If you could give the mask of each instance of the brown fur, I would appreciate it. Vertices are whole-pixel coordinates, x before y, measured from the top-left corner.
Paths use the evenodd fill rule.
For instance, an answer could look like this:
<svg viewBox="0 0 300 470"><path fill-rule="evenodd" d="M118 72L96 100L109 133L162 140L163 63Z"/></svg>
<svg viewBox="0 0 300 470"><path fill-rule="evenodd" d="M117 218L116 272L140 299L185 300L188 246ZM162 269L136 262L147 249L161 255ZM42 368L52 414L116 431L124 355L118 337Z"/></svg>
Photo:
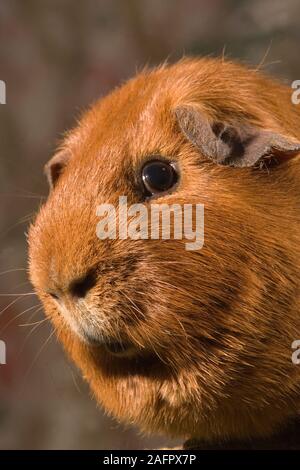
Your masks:
<svg viewBox="0 0 300 470"><path fill-rule="evenodd" d="M300 163L297 157L268 168L234 168L218 165L204 158L181 131L176 120L175 109L181 106L197 106L207 118L223 122L240 122L277 133L293 140L300 139L300 111L291 102L291 90L253 70L230 62L212 59L186 60L176 64L143 72L94 105L64 141L61 151L69 151L70 158L48 199L30 230L30 273L33 284L66 349L90 384L96 398L108 412L125 422L137 424L142 430L212 442L269 436L297 414L300 404L300 368L291 363L291 343L300 336L299 294L300 222ZM128 204L139 201L134 177L142 161L155 154L171 157L180 164L181 178L177 190L160 198L160 202L205 203L205 245L201 251L185 251L185 240L130 240L100 241L96 236L96 206L102 202L116 203L119 195L128 195ZM115 338L129 338L141 352L139 357L113 357L106 350L87 345L71 329L68 322L85 322ZM84 275L91 267L95 269L97 282L87 296L85 307L79 308L66 291L71 280ZM63 317L47 291L58 289L64 292L68 318Z"/></svg>

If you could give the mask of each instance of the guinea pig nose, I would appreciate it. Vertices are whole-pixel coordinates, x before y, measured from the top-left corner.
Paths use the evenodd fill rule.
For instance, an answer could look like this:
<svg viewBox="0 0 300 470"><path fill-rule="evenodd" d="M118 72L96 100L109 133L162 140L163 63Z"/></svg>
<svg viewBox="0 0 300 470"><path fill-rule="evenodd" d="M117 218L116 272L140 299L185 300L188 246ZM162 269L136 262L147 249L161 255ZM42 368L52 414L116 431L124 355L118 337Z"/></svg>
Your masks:
<svg viewBox="0 0 300 470"><path fill-rule="evenodd" d="M86 275L78 279L73 280L70 284L69 289L69 291L73 297L80 298L81 298L85 297L89 290L93 288L95 285L97 280L95 271L91 270L89 271L88 271Z"/></svg>

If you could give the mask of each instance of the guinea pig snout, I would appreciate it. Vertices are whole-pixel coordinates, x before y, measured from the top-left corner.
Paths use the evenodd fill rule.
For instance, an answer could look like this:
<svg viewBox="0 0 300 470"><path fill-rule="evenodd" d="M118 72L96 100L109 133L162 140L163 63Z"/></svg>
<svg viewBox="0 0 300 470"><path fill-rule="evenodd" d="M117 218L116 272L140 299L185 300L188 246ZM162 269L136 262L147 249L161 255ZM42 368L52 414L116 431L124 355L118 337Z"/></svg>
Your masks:
<svg viewBox="0 0 300 470"><path fill-rule="evenodd" d="M63 317L67 325L80 340L89 346L104 349L111 354L117 356L130 356L134 354L136 350L132 344L119 332L116 340L115 336L116 330L115 325L112 325L107 315L104 315L102 311L85 298L85 294L88 290L89 280L77 282L72 285L71 294L63 294L59 297L54 297L58 305L58 310Z"/></svg>
<svg viewBox="0 0 300 470"><path fill-rule="evenodd" d="M89 270L85 275L71 279L69 282L59 284L56 279L55 287L48 289L48 294L56 304L58 311L72 331L78 335L79 337L87 342L94 338L100 334L103 334L105 319L100 309L96 308L93 299L93 289L97 283L97 278L96 274L93 270Z"/></svg>
<svg viewBox="0 0 300 470"><path fill-rule="evenodd" d="M87 294L90 289L86 287L87 281L73 285L68 291L49 292L49 293L56 305L58 313L63 320L66 327L72 331L78 337L86 343L94 345L108 335L107 334L110 329L110 322L108 317L104 314L102 310Z"/></svg>
<svg viewBox="0 0 300 470"><path fill-rule="evenodd" d="M85 298L92 288L96 285L97 279L95 272L93 270L89 270L85 275L78 278L75 278L70 281L65 289L68 295L75 301L79 299ZM52 297L58 300L62 297L62 291L58 286L58 288L48 292Z"/></svg>

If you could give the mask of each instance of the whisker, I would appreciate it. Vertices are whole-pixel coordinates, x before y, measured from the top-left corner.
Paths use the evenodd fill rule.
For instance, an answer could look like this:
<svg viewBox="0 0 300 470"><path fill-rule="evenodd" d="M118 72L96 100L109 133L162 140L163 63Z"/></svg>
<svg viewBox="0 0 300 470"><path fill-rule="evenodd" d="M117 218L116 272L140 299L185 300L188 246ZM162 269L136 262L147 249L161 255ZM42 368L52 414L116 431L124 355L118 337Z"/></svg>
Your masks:
<svg viewBox="0 0 300 470"><path fill-rule="evenodd" d="M33 195L27 194L29 195L25 194L24 195L18 194L14 194L9 196L12 197L12 196L17 198L32 199L46 199L46 197L44 196Z"/></svg>
<svg viewBox="0 0 300 470"><path fill-rule="evenodd" d="M40 356L43 351L49 343L55 332L54 328L52 331L45 342L43 344L34 358L24 377L24 381L27 379L31 372L33 368ZM33 328L36 328L40 325L37 325Z"/></svg>
<svg viewBox="0 0 300 470"><path fill-rule="evenodd" d="M15 188L15 192L5 192L1 193L2 196L19 197L24 197L28 195L30 196L34 196L42 198L45 198L46 196L40 194L24 189L19 188ZM21 193L23 192L24 194Z"/></svg>
<svg viewBox="0 0 300 470"><path fill-rule="evenodd" d="M149 342L155 353L158 357L163 363L167 364L168 363L164 360L163 359L157 351L153 343L150 339L148 335L147 334L147 338ZM126 298L130 301L137 311L138 312L144 316L143 312L142 312L131 298L126 295L124 291L122 291L122 293L125 297ZM135 337L135 341L144 349L144 346L139 343Z"/></svg>
<svg viewBox="0 0 300 470"><path fill-rule="evenodd" d="M29 213L26 215L20 218L20 221L25 222L31 221L30 220L35 214L35 212L30 212L32 213Z"/></svg>
<svg viewBox="0 0 300 470"><path fill-rule="evenodd" d="M71 374L73 383L74 383L76 390L81 394L82 394L82 390L80 388L80 386L79 386L74 373L72 369L71 368L68 363L66 363L67 367L69 370Z"/></svg>
<svg viewBox="0 0 300 470"><path fill-rule="evenodd" d="M0 275L1 276L5 274L6 274L19 271L26 271L26 268L13 268L15 269L11 269L1 272Z"/></svg>
<svg viewBox="0 0 300 470"><path fill-rule="evenodd" d="M1 316L7 309L8 309L13 305L19 300L23 297L20 296L16 299L15 299L11 302L5 307L4 308L0 313Z"/></svg>
<svg viewBox="0 0 300 470"><path fill-rule="evenodd" d="M198 297L193 295L188 291L183 288L181 288L178 286L172 284L166 281L159 280L158 283L159 284L165 285L173 290L175 289L176 290L185 295L185 296L190 298L194 300L202 300Z"/></svg>
<svg viewBox="0 0 300 470"><path fill-rule="evenodd" d="M144 313L138 307L135 303L130 297L126 295L124 291L120 290L119 292L131 303L135 311L140 314L144 317ZM134 315L137 321L139 321L139 319L135 312L132 312L132 311L131 307L130 310Z"/></svg>
<svg viewBox="0 0 300 470"><path fill-rule="evenodd" d="M9 320L5 325L3 328L2 327L0 331L3 335L3 333L8 327L11 324L21 316L25 314L27 312L33 309L34 308L38 307L39 304L37 304L33 306L28 308L17 315Z"/></svg>
<svg viewBox="0 0 300 470"><path fill-rule="evenodd" d="M28 320L31 321L36 314L37 313L43 310L43 305L42 305L37 309L39 310L35 311L30 315Z"/></svg>
<svg viewBox="0 0 300 470"><path fill-rule="evenodd" d="M1 234L2 237L6 236L10 231L22 224L27 223L34 214L32 212L32 215L29 214L27 216L25 216L17 222L10 226L5 230ZM30 218L27 220L23 218L25 217L29 217L29 215L30 215Z"/></svg>
<svg viewBox="0 0 300 470"><path fill-rule="evenodd" d="M17 325L20 327L24 327L37 325L43 323L47 321L49 321L49 320L47 317L43 319L38 321L24 324Z"/></svg>
<svg viewBox="0 0 300 470"><path fill-rule="evenodd" d="M25 281L16 285L15 288L16 289L17 289L31 282L28 280L26 281Z"/></svg>
<svg viewBox="0 0 300 470"><path fill-rule="evenodd" d="M0 294L0 297L7 297L18 296L22 297L23 296L36 295L36 293L34 292L31 292L27 293L20 293L8 294L10 293L4 294Z"/></svg>
<svg viewBox="0 0 300 470"><path fill-rule="evenodd" d="M35 325L27 335L20 349L20 355L21 353L24 349L26 345L27 344L29 339L35 330L38 328L39 324L37 325ZM35 314L39 312L40 311L42 307L36 311Z"/></svg>
<svg viewBox="0 0 300 470"><path fill-rule="evenodd" d="M273 40L271 39L269 44L262 58L258 64L255 69L255 71L259 71L263 65L269 54L273 44Z"/></svg>

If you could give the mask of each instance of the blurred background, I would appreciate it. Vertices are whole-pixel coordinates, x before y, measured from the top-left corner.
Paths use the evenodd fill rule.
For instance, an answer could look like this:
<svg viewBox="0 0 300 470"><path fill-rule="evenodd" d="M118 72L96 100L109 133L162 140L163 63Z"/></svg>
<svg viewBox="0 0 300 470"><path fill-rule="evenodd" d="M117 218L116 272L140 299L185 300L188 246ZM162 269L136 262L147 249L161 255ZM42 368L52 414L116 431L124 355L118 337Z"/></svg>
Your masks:
<svg viewBox="0 0 300 470"><path fill-rule="evenodd" d="M299 50L300 46L300 0L163 0L25 0L0 0L0 79L7 83L7 104L0 106L0 337L7 344L7 365L0 365L0 448L19 449L89 448L94 449L139 449L165 445L167 441L161 437L145 438L132 428L125 428L105 416L90 396L88 388L76 370L69 362L56 340L27 279L26 229L31 218L47 195L47 187L43 172L43 166L53 153L58 141L66 129L73 125L80 114L92 101L100 97L145 66L158 64L168 58L171 63L183 55L225 55L253 65L263 64L263 69L289 83L300 78Z"/></svg>

